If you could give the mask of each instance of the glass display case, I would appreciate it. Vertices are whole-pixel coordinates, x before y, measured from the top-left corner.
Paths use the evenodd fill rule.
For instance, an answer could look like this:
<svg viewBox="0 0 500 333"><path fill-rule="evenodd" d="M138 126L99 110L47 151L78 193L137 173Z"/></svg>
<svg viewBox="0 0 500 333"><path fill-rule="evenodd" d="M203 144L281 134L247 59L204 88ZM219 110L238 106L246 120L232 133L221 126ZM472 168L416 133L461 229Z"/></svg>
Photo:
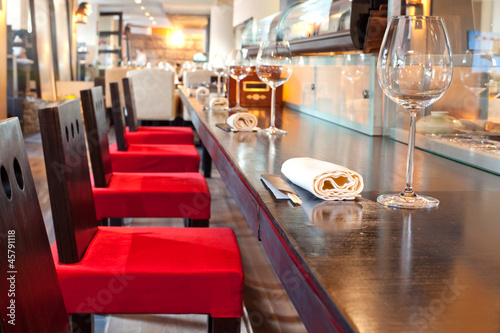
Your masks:
<svg viewBox="0 0 500 333"><path fill-rule="evenodd" d="M286 40L290 42L291 49L294 54L307 54L333 52L342 52L358 50L362 49L365 37L368 29L370 14L373 10L378 10L381 5L387 4L387 0L308 0L293 3L282 12L267 17L259 21L251 21L247 22L242 34L242 46L248 48L251 56L256 56L259 42L269 40Z"/></svg>
<svg viewBox="0 0 500 333"><path fill-rule="evenodd" d="M242 47L253 46L258 46L263 41L276 41L276 26L280 16L281 12L268 16L258 21L249 21L243 31L242 36Z"/></svg>
<svg viewBox="0 0 500 333"><path fill-rule="evenodd" d="M349 31L350 25L351 1L347 0L334 1L330 0L308 0L310 1L300 2L288 9L280 20L278 35L280 39L289 41L297 39L326 34L341 31Z"/></svg>
<svg viewBox="0 0 500 333"><path fill-rule="evenodd" d="M495 173L500 174L500 97L497 84L500 80L500 63L495 60L497 56L482 52L472 54L470 49L465 54L457 54L453 56L454 70L453 78L449 88L445 95L432 106L421 111L417 119L416 147ZM387 99L386 107L385 134L398 141L407 142L409 122L407 112Z"/></svg>
<svg viewBox="0 0 500 333"><path fill-rule="evenodd" d="M382 92L375 77L376 54L351 53L328 56L294 56L293 72L291 78L284 84L283 99L287 106L297 110L332 122L369 135L381 135L383 122L382 105Z"/></svg>

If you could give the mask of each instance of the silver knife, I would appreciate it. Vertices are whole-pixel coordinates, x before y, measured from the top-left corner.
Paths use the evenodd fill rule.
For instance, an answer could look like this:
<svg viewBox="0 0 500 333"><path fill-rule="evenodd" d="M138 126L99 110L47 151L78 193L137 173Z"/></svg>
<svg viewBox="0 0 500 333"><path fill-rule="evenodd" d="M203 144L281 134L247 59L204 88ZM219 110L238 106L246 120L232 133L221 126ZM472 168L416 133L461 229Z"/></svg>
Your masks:
<svg viewBox="0 0 500 333"><path fill-rule="evenodd" d="M264 174L260 176L268 181L268 182L281 192L287 195L293 203L297 205L301 205L302 201L300 197L292 187L282 178L278 175L268 174Z"/></svg>

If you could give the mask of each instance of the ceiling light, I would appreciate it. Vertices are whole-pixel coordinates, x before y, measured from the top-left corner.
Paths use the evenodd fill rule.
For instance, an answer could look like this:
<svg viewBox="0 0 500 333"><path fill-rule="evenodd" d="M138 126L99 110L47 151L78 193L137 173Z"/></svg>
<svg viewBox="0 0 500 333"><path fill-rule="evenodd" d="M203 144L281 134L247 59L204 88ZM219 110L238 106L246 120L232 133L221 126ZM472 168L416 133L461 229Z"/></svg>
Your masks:
<svg viewBox="0 0 500 333"><path fill-rule="evenodd" d="M141 10L145 10L145 7L143 6L140 7Z"/></svg>
<svg viewBox="0 0 500 333"><path fill-rule="evenodd" d="M150 16L150 13L149 12L145 12L145 16Z"/></svg>
<svg viewBox="0 0 500 333"><path fill-rule="evenodd" d="M142 0L135 0L135 3L138 4L142 3Z"/></svg>
<svg viewBox="0 0 500 333"><path fill-rule="evenodd" d="M152 22L153 25L157 25L157 22L155 21Z"/></svg>
<svg viewBox="0 0 500 333"><path fill-rule="evenodd" d="M150 15L149 20L153 21L154 19L155 18L151 16Z"/></svg>

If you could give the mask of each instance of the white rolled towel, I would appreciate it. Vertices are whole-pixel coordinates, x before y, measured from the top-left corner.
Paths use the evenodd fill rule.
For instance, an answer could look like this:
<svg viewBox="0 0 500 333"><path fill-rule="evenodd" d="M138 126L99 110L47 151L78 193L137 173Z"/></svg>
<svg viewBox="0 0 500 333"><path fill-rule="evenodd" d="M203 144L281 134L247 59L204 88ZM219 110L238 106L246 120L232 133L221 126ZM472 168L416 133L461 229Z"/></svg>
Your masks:
<svg viewBox="0 0 500 333"><path fill-rule="evenodd" d="M281 171L287 178L295 184L309 191L319 198L326 200L353 200L360 195L364 186L362 176L356 172L342 166L327 162L305 157L300 158L293 158L288 160L283 163Z"/></svg>
<svg viewBox="0 0 500 333"><path fill-rule="evenodd" d="M213 110L225 110L229 109L229 103L227 99L228 98L219 97L217 98L215 98L211 99L210 104L210 108Z"/></svg>
<svg viewBox="0 0 500 333"><path fill-rule="evenodd" d="M257 125L258 121L256 116L250 113L235 113L227 118L226 122L228 126L229 126L235 130L240 131L252 131Z"/></svg>
<svg viewBox="0 0 500 333"><path fill-rule="evenodd" d="M201 86L203 87L199 87L196 91L196 98L199 104L200 104L206 107L207 106L209 106L209 96L210 92L208 88Z"/></svg>

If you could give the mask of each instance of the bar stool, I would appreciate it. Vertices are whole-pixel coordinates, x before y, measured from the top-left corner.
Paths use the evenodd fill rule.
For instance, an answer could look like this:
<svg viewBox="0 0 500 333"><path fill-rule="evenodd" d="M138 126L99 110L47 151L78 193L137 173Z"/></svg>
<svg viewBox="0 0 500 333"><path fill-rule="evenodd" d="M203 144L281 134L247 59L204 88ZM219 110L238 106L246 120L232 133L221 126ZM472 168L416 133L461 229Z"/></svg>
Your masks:
<svg viewBox="0 0 500 333"><path fill-rule="evenodd" d="M0 265L9 269L8 276L14 276L16 289L15 308L15 329L20 332L92 332L90 314L131 313L145 313L208 314L208 331L215 333L236 333L240 331L240 322L243 311L242 303L243 274L240 254L234 232L227 228L202 229L162 228L125 228L99 227L96 219L90 180L85 175L86 155L75 161L73 153L82 148L83 132L78 133L68 141L63 138L52 148L61 155L63 163L54 168L54 161L46 160L47 174L57 242L50 249L18 118L0 121L0 137L5 146L0 152L0 177L3 185L0 191L0 233L6 236L6 244L15 244L15 261L9 261L6 250L0 257ZM12 284L9 279L1 279L0 288L4 295L0 311L4 328L9 325L8 291ZM67 317L71 313L71 327Z"/></svg>
<svg viewBox="0 0 500 333"><path fill-rule="evenodd" d="M187 226L194 226L207 227L210 216L210 193L206 181L201 174L190 172L154 173L135 173L113 172L105 133L100 133L93 138L88 136L88 140L97 140L101 149L101 154L91 153L93 173L93 190L96 214L99 220L106 218L145 217L183 217ZM59 179L64 180L68 175L81 174L82 179L90 178L85 139L79 103L76 99L60 103L56 103L39 110L40 125L45 159L48 174L53 173L48 179ZM70 150L70 144L78 146L77 150Z"/></svg>
<svg viewBox="0 0 500 333"><path fill-rule="evenodd" d="M131 78L123 78L123 85L125 105L127 112L125 117L127 126L125 130L125 135L130 144L193 144L193 131L191 127L169 126L139 126L137 116L135 99L133 93L133 84Z"/></svg>
<svg viewBox="0 0 500 333"><path fill-rule="evenodd" d="M197 172L199 168L200 157L194 145L128 145L123 134L123 121L117 120L115 124L117 144L109 145L106 119L101 86L87 90L81 91L82 105L88 142L92 165L97 164L103 154L109 155L113 170L120 172ZM117 83L110 83L110 92L112 99L112 113L121 113L120 97Z"/></svg>

